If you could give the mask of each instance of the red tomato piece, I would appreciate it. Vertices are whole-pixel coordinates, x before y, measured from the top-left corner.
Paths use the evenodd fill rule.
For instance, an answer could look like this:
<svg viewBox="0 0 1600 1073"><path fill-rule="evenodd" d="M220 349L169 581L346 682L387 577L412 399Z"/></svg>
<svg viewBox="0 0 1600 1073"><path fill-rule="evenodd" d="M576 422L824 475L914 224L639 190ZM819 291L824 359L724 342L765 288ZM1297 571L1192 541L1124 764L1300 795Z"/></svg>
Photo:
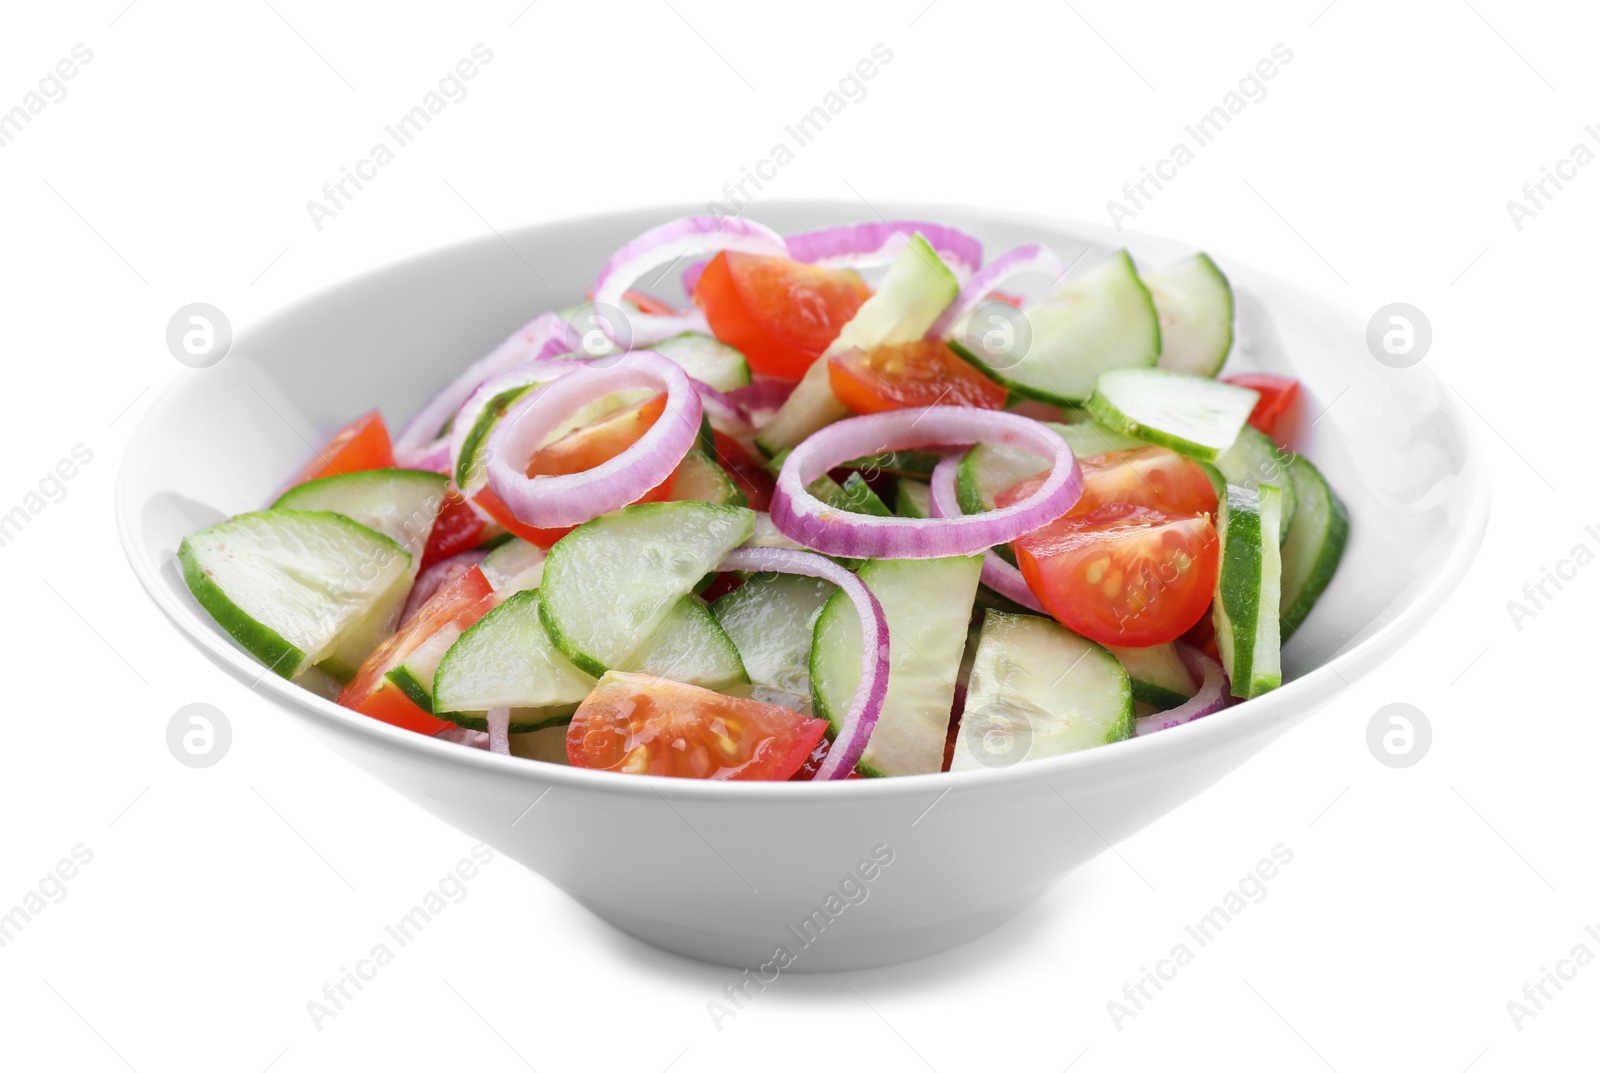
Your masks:
<svg viewBox="0 0 1600 1073"><path fill-rule="evenodd" d="M852 271L821 268L781 258L724 251L711 260L695 285L693 298L718 339L743 352L754 371L794 380L799 379L872 293L858 274Z"/></svg>
<svg viewBox="0 0 1600 1073"><path fill-rule="evenodd" d="M769 509L775 482L767 468L747 451L739 441L719 431L713 430L713 437L717 460L746 495L750 509L764 512Z"/></svg>
<svg viewBox="0 0 1600 1073"><path fill-rule="evenodd" d="M1219 568L1219 541L1209 515L1179 516L1128 504L1112 503L1081 516L1066 516L1018 539L1012 545L1029 588L1053 617L1070 630L1103 644L1140 647L1177 639L1207 613L1213 597Z"/></svg>
<svg viewBox="0 0 1600 1073"><path fill-rule="evenodd" d="M376 719L424 734L432 735L454 724L436 718L419 707L386 676L439 630L452 623L464 629L486 613L494 604L493 590L480 570L475 566L462 572L440 589L415 615L408 623L376 649L363 663L355 676L338 697L338 703Z"/></svg>
<svg viewBox="0 0 1600 1073"><path fill-rule="evenodd" d="M1300 384L1297 379L1270 373L1241 373L1222 377L1221 381L1256 391L1260 396L1248 420L1251 425L1269 436L1275 436L1274 429L1277 422L1291 407L1299 394Z"/></svg>
<svg viewBox="0 0 1600 1073"><path fill-rule="evenodd" d="M584 472L620 454L639 440L665 410L666 395L658 395L608 416L594 423L575 430L536 452L528 462L528 476L563 475ZM507 530L541 547L549 547L576 526L544 528L530 525L516 518L489 486L474 494L475 502ZM654 502L664 500L669 493L672 481L669 477L635 502Z"/></svg>
<svg viewBox="0 0 1600 1073"><path fill-rule="evenodd" d="M652 315L675 315L682 311L662 300L646 292L629 289L624 292L623 298L638 308L640 312ZM585 295L585 302L592 302L594 293L592 287Z"/></svg>
<svg viewBox="0 0 1600 1073"><path fill-rule="evenodd" d="M1082 516L1110 503L1124 503L1177 515L1214 514L1217 507L1216 491L1203 470L1192 460L1164 448L1149 446L1121 452L1112 452L1080 459L1079 464L1084 477L1084 491L1066 517ZM1009 506L1033 494L1044 482L1049 473L1041 473L1003 491L996 496L996 507Z"/></svg>
<svg viewBox="0 0 1600 1073"><path fill-rule="evenodd" d="M351 422L334 435L324 447L290 482L291 486L330 476L375 469L393 468L395 464L390 437L379 411L373 410Z"/></svg>
<svg viewBox="0 0 1600 1073"><path fill-rule="evenodd" d="M955 353L944 341L935 339L877 347L870 350L853 349L829 357L829 381L835 397L857 414L941 404L1001 410L1009 393Z"/></svg>
<svg viewBox="0 0 1600 1073"><path fill-rule="evenodd" d="M787 780L799 769L824 735L827 720L809 718L789 709L648 675L612 671L604 675L576 712L567 734L568 757L573 766L638 774L718 780Z"/></svg>
<svg viewBox="0 0 1600 1073"><path fill-rule="evenodd" d="M452 484L449 489L423 553L419 570L424 570L435 563L476 547L483 541L488 525L468 504Z"/></svg>

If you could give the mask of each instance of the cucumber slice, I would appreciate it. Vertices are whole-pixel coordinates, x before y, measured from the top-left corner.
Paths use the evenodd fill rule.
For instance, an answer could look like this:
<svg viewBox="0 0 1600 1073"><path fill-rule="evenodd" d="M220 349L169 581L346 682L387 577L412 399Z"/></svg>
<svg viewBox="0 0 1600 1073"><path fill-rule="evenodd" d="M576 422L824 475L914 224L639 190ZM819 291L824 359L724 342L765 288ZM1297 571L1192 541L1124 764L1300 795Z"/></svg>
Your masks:
<svg viewBox="0 0 1600 1073"><path fill-rule="evenodd" d="M318 479L298 485L282 494L272 506L273 510L334 511L388 537L403 546L413 557L413 568L419 562L445 498L447 481L443 475L427 471L406 469L376 469Z"/></svg>
<svg viewBox="0 0 1600 1073"><path fill-rule="evenodd" d="M751 384L751 373L744 355L739 351L704 333L687 332L652 344L648 348L671 360L692 377L719 391L729 391Z"/></svg>
<svg viewBox="0 0 1600 1073"><path fill-rule="evenodd" d="M1062 286L1056 292L1025 311L1032 338L1023 354L993 355L981 347L965 345L960 330L952 346L1015 394L1059 405L1079 404L1093 395L1099 375L1107 370L1155 366L1163 344L1156 307L1126 251L1119 251L1094 270Z"/></svg>
<svg viewBox="0 0 1600 1073"><path fill-rule="evenodd" d="M1219 501L1218 533L1221 544L1221 563L1213 609L1215 630L1222 662L1229 675L1233 696L1244 698L1256 696L1281 685L1279 612L1281 579L1280 547L1276 538L1282 494L1276 486L1264 485L1254 492L1230 485L1224 498Z"/></svg>
<svg viewBox="0 0 1600 1073"><path fill-rule="evenodd" d="M1116 451L1130 451L1146 446L1145 442L1090 421L1066 424L1046 423L1065 439L1076 457L1081 459Z"/></svg>
<svg viewBox="0 0 1600 1073"><path fill-rule="evenodd" d="M675 501L690 500L743 507L748 505L748 498L736 482L702 446L696 445L684 458L674 476L667 499Z"/></svg>
<svg viewBox="0 0 1600 1073"><path fill-rule="evenodd" d="M454 622L446 624L424 640L398 665L386 672L385 677L403 692L415 704L424 711L430 713L434 712L433 689L437 667L464 631ZM486 729L482 724L475 729Z"/></svg>
<svg viewBox="0 0 1600 1073"><path fill-rule="evenodd" d="M722 691L731 691L750 682L738 648L718 623L704 602L692 595L686 595L676 602L660 625L619 669L650 674L686 684Z"/></svg>
<svg viewBox="0 0 1600 1073"><path fill-rule="evenodd" d="M1297 504L1297 497L1290 474L1293 453L1281 450L1270 436L1247 424L1241 431L1233 446L1218 457L1215 464L1226 483L1254 490L1264 484L1278 487L1282 495L1279 538L1280 543L1288 538Z"/></svg>
<svg viewBox="0 0 1600 1073"><path fill-rule="evenodd" d="M488 484L488 473L484 458L490 434L500 419L524 397L540 385L536 382L509 388L494 397L480 411L462 442L462 446L453 475L454 481L463 496L469 498Z"/></svg>
<svg viewBox="0 0 1600 1073"><path fill-rule="evenodd" d="M1128 672L1109 650L1040 616L1009 614L991 609L985 612L953 754L951 771L998 767L1054 756L1128 738L1134 733L1133 699Z"/></svg>
<svg viewBox="0 0 1600 1073"><path fill-rule="evenodd" d="M842 463L840 468L873 473L881 472L927 479L943 456L931 452L915 450L906 450L872 455Z"/></svg>
<svg viewBox="0 0 1600 1073"><path fill-rule="evenodd" d="M620 667L636 652L674 608L728 552L752 535L754 514L748 509L689 501L636 504L583 523L555 544L546 560L539 612L553 642L575 665L596 677L613 667Z"/></svg>
<svg viewBox="0 0 1600 1073"><path fill-rule="evenodd" d="M927 483L907 477L899 477L896 486L896 507L895 512L898 516L914 518L932 518L931 489Z"/></svg>
<svg viewBox="0 0 1600 1073"><path fill-rule="evenodd" d="M1120 369L1103 374L1087 406L1096 422L1117 431L1209 463L1232 446L1245 425L1258 397L1254 391L1202 377L1160 369Z"/></svg>
<svg viewBox="0 0 1600 1073"><path fill-rule="evenodd" d="M958 673L982 564L981 556L914 560L871 559L857 574L880 601L890 629L890 675L884 707L857 769L865 776L888 776L941 771ZM815 622L810 664L814 714L829 719L835 734L852 700L860 676L862 641L860 622L853 604L840 592L832 596Z"/></svg>
<svg viewBox="0 0 1600 1073"><path fill-rule="evenodd" d="M1213 378L1221 369L1230 351L1233 339L1234 302L1231 288L1224 274L1206 254L1198 253L1192 257L1157 270L1144 272L1142 277L1154 300L1160 323L1161 336L1160 367Z"/></svg>
<svg viewBox="0 0 1600 1073"><path fill-rule="evenodd" d="M827 475L820 477L808 487L809 493L830 507L850 512L883 517L892 516L892 512L860 474L852 471L847 477L844 484L840 485Z"/></svg>
<svg viewBox="0 0 1600 1073"><path fill-rule="evenodd" d="M779 574L756 576L714 602L710 611L738 649L758 699L780 704L809 715L811 711L809 661L815 618L837 587L828 582L812 577Z"/></svg>
<svg viewBox="0 0 1600 1073"><path fill-rule="evenodd" d="M741 546L748 547L774 547L795 550L810 550L780 531L772 522L768 512L756 512L752 534Z"/></svg>
<svg viewBox="0 0 1600 1073"><path fill-rule="evenodd" d="M498 592L514 592L538 587L542 579L543 566L547 555L544 549L520 538L513 537L491 551L478 565L492 588Z"/></svg>
<svg viewBox="0 0 1600 1073"><path fill-rule="evenodd" d="M878 291L865 301L827 349L812 365L788 399L756 437L757 446L770 457L795 446L822 427L851 414L833 395L829 381L827 357L854 348L866 349L920 340L959 292L959 281L918 232L895 257Z"/></svg>
<svg viewBox="0 0 1600 1073"><path fill-rule="evenodd" d="M178 552L186 584L201 606L243 647L279 675L292 679L334 650L352 628L359 627L377 608L404 596L409 587L412 557L401 544L341 514L324 511L271 510L234 517L185 537Z"/></svg>
<svg viewBox="0 0 1600 1073"><path fill-rule="evenodd" d="M312 480L287 490L273 505L273 510L334 511L384 535L405 547L411 558L407 579L413 580L445 496L447 481L442 475L425 471L404 469L378 469ZM322 669L340 683L350 680L362 663L395 629L409 589L409 584L375 605L358 626L346 631L339 644L322 659Z"/></svg>
<svg viewBox="0 0 1600 1073"><path fill-rule="evenodd" d="M1177 652L1175 644L1169 642L1140 648L1107 647L1128 672L1134 700L1164 711L1181 705L1198 693L1198 687Z"/></svg>
<svg viewBox="0 0 1600 1073"><path fill-rule="evenodd" d="M1287 538L1282 547L1282 593L1281 632L1284 639L1294 633L1305 620L1336 572L1348 539L1349 519L1346 510L1315 466L1302 456L1294 456L1290 464L1290 483L1294 489L1298 505Z"/></svg>
<svg viewBox="0 0 1600 1073"><path fill-rule="evenodd" d="M559 718L568 718L593 687L595 679L578 669L552 646L538 615L539 591L527 590L515 593L461 634L442 656L432 679L433 709L460 724L482 729L486 711L502 707L512 709L512 727L529 730Z"/></svg>

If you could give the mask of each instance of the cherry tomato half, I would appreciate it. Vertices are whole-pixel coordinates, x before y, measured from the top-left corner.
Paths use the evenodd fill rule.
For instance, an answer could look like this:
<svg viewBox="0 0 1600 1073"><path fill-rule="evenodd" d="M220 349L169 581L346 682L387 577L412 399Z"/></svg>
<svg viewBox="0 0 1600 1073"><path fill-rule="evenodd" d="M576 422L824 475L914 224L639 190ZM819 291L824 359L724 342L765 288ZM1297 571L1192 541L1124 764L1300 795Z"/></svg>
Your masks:
<svg viewBox="0 0 1600 1073"><path fill-rule="evenodd" d="M799 379L871 294L865 282L853 271L821 268L782 258L724 251L711 260L695 285L693 298L718 339L743 352L754 371L793 380Z"/></svg>
<svg viewBox="0 0 1600 1073"><path fill-rule="evenodd" d="M401 629L382 644L366 659L338 698L338 703L374 718L424 734L432 735L454 724L438 719L419 707L386 676L439 630L453 623L463 630L493 607L493 590L480 570L474 565L449 581Z"/></svg>
<svg viewBox="0 0 1600 1073"><path fill-rule="evenodd" d="M395 464L390 437L379 411L374 410L359 417L338 431L290 483L296 485L315 479L367 470L393 468Z"/></svg>
<svg viewBox="0 0 1600 1073"><path fill-rule="evenodd" d="M1275 436L1274 428L1279 419L1290 409L1299 394L1300 384L1297 379L1270 373L1240 373L1219 378L1224 382L1254 390L1259 394L1259 398L1248 420L1251 425L1269 436Z"/></svg>
<svg viewBox="0 0 1600 1073"><path fill-rule="evenodd" d="M1140 647L1176 640L1206 614L1213 598L1219 567L1219 541L1209 515L1179 516L1128 504L1112 503L1078 517L1066 516L1018 539L1011 544L1028 587L1053 617L1071 630L1103 644Z"/></svg>
<svg viewBox="0 0 1600 1073"><path fill-rule="evenodd" d="M825 733L827 723L784 708L671 681L655 675L610 672L606 673L576 711L567 735L568 758L573 766L630 773L717 780L786 780L800 768Z"/></svg>
<svg viewBox="0 0 1600 1073"><path fill-rule="evenodd" d="M854 348L829 357L829 382L835 396L855 413L863 414L941 404L996 409L1004 407L1009 392L957 355L943 340L933 339L866 349Z"/></svg>

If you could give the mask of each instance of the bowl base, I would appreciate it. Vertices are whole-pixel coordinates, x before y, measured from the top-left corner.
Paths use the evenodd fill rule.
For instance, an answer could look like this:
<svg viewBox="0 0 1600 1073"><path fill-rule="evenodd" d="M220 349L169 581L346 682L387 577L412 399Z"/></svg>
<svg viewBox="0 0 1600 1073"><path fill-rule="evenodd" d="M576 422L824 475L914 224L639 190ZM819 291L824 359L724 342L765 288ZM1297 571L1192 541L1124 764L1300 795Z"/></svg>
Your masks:
<svg viewBox="0 0 1600 1073"><path fill-rule="evenodd" d="M577 902L611 926L647 944L692 959L739 969L776 965L784 972L822 973L860 970L894 965L927 957L961 946L1001 926L1039 898L1044 891L1039 889L1007 902L961 917L915 928L866 934L823 933L805 944L795 934L780 927L761 937L708 932L623 911L581 898ZM780 947L789 950L788 965L773 961Z"/></svg>

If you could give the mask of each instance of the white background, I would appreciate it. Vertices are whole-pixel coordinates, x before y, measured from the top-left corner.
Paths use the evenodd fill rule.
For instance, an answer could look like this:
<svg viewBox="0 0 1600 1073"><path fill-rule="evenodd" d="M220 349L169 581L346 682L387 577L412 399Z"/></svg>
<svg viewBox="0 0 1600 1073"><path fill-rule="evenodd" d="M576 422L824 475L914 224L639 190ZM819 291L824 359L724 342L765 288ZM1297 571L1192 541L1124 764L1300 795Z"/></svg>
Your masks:
<svg viewBox="0 0 1600 1073"><path fill-rule="evenodd" d="M9 108L80 41L95 58L0 154L6 450L0 453L0 512L11 509L79 442L94 458L0 555L11 661L7 741L0 759L0 909L19 901L78 842L94 859L0 954L0 1063L13 1068L200 1070L431 1068L579 1070L1196 1068L1488 1070L1591 1068L1600 968L1591 964L1519 1029L1506 1004L1600 924L1595 816L1594 608L1600 569L1585 570L1519 631L1505 606L1600 523L1593 481L1595 235L1600 168L1589 167L1518 231L1505 206L1597 123L1592 22L1576 6L1476 0L1128 4L939 0L761 5L692 0L611 5L555 0L337 6L295 0L103 0L9 11L0 38L0 109ZM135 585L110 528L111 489L123 439L160 386L184 373L162 345L165 321L183 303L210 301L240 327L337 279L448 242L571 214L716 196L880 41L894 60L767 189L768 196L950 199L1105 222L1105 204L1281 41L1293 62L1132 224L1280 272L1362 315L1400 300L1425 310L1436 335L1427 362L1468 400L1494 474L1495 518L1477 566L1422 637L1337 702L1201 797L1076 873L1040 903L978 943L923 963L841 977L788 976L718 1031L705 1010L733 973L658 953L602 926L535 875L502 858L336 1018L315 1029L305 1006L469 850L469 842L322 749L182 642ZM495 58L421 137L318 233L304 207L480 41ZM1106 1006L1279 841L1295 857L1254 904L1137 1016L1115 1027ZM199 772L176 764L163 739L169 716L194 700L224 709L235 737L223 763ZM1392 771L1368 753L1365 725L1379 706L1403 699L1428 713L1435 740L1420 765Z"/></svg>

